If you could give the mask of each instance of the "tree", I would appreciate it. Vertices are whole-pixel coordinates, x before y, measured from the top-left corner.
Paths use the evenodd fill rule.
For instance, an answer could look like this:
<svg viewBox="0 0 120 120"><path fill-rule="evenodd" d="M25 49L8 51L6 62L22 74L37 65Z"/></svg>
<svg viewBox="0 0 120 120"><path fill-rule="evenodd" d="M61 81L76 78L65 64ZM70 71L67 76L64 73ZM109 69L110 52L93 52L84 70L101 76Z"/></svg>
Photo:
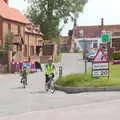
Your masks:
<svg viewBox="0 0 120 120"><path fill-rule="evenodd" d="M41 32L42 31L44 35L44 39L47 39L52 40L52 39L57 37L61 29L59 31L59 21L62 19L64 19L64 24L66 24L69 17L72 17L73 19L74 14L78 13L83 11L84 5L86 4L87 0L28 0L29 6L27 11L28 11L26 15L31 19L34 24L40 24L41 28Z"/></svg>
<svg viewBox="0 0 120 120"><path fill-rule="evenodd" d="M4 49L7 53L10 49L11 44L12 45L13 36L12 33L8 32L10 33L6 34L5 41L5 45Z"/></svg>

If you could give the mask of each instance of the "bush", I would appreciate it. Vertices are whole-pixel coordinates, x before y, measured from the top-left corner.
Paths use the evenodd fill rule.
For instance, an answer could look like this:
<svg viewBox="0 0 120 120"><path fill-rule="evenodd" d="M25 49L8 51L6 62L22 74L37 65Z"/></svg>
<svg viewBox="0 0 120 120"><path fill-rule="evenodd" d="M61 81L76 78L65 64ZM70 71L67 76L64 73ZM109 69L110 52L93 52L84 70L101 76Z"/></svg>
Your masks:
<svg viewBox="0 0 120 120"><path fill-rule="evenodd" d="M120 51L115 51L113 54L113 60L120 60Z"/></svg>

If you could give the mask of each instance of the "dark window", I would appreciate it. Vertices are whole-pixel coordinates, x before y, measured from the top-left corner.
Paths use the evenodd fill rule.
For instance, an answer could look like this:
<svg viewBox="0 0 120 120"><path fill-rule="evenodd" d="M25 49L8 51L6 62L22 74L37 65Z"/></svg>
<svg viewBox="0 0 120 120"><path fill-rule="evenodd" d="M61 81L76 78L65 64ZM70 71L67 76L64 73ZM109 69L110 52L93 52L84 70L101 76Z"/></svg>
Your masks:
<svg viewBox="0 0 120 120"><path fill-rule="evenodd" d="M12 24L8 23L8 31L11 32L11 25Z"/></svg>
<svg viewBox="0 0 120 120"><path fill-rule="evenodd" d="M30 56L34 56L34 46L31 46L30 49Z"/></svg>
<svg viewBox="0 0 120 120"><path fill-rule="evenodd" d="M20 25L18 25L18 33L21 33Z"/></svg>
<svg viewBox="0 0 120 120"><path fill-rule="evenodd" d="M93 43L93 48L97 48L97 43Z"/></svg>
<svg viewBox="0 0 120 120"><path fill-rule="evenodd" d="M24 57L27 57L27 45L25 45L24 48Z"/></svg>

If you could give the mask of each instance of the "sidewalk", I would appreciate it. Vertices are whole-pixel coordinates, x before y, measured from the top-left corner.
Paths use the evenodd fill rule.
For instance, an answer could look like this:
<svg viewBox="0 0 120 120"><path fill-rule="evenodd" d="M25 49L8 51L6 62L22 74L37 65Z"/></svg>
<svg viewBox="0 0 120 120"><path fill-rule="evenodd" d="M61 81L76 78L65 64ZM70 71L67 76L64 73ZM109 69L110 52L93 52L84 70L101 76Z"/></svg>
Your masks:
<svg viewBox="0 0 120 120"><path fill-rule="evenodd" d="M8 78L13 78L21 76L17 73L11 74L6 74L8 73L4 74L1 74L0 72L0 81L2 77L3 79Z"/></svg>

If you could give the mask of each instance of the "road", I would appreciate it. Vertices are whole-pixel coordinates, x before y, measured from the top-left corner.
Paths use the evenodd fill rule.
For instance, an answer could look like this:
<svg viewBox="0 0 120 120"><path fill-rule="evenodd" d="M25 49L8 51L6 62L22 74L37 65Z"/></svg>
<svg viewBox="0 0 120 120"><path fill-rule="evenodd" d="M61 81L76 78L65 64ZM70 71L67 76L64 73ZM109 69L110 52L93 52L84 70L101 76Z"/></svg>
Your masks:
<svg viewBox="0 0 120 120"><path fill-rule="evenodd" d="M29 75L29 84L27 88L25 89L24 90L20 84L20 76L16 74L14 75L6 75L6 77L2 76L0 78L0 120L41 120L39 119L46 120L59 120L63 119L70 120L76 119L77 120L83 119L81 120L109 120L120 119L119 113L120 105L120 96L119 92L105 92L91 93L71 94L67 94L63 92L56 91L55 94L51 95L51 94L45 92L44 87L44 77L43 73L39 72L34 74ZM64 75L71 73L85 72L84 71L84 65L83 61L81 61L80 55L71 53L72 54L65 54L63 57L62 61L58 64L55 66L63 65L64 73Z"/></svg>

